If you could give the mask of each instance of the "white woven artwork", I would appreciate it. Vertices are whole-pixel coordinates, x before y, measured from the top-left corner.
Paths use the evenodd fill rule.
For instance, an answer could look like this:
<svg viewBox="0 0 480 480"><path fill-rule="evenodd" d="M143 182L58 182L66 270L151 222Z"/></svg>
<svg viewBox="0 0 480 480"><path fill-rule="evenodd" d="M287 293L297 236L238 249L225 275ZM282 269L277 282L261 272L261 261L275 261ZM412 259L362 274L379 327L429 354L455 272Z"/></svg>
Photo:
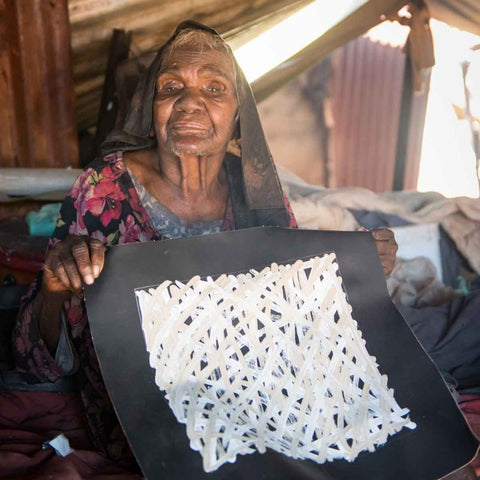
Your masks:
<svg viewBox="0 0 480 480"><path fill-rule="evenodd" d="M227 462L234 462L238 454L263 453L268 448L297 459L309 459L319 463L340 459L352 461L363 451L372 451L404 427L416 428L409 418L409 410L398 405L384 375L380 373L374 357L370 356L344 292L334 253L287 265L272 264L261 271L235 275L223 275L216 279L195 277L186 283L166 281L156 288L137 292L142 324L151 366L156 370L155 383L164 391L177 420L185 425L191 448L201 453L205 472L214 471Z"/></svg>

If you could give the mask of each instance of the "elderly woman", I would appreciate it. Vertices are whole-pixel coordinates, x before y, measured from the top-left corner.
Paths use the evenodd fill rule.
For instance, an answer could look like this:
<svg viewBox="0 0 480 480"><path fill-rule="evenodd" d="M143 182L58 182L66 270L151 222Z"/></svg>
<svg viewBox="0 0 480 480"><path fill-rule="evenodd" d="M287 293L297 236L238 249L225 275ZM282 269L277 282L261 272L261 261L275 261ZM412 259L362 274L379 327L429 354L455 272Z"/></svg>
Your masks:
<svg viewBox="0 0 480 480"><path fill-rule="evenodd" d="M261 128L252 94L228 47L215 31L194 22L182 23L160 51L135 92L130 111L123 125L112 132L103 146L103 158L95 160L78 178L63 204L55 231L50 242L43 271L32 289L15 328L14 341L18 367L35 375L42 381L53 381L65 375L79 374L82 396L91 439L95 447L114 460L128 462L129 452L102 381L82 298L82 284L92 284L103 270L105 246L141 241L168 239L262 225L297 226L281 189ZM377 243L385 265L390 269L395 255L395 245L391 233L381 233Z"/></svg>

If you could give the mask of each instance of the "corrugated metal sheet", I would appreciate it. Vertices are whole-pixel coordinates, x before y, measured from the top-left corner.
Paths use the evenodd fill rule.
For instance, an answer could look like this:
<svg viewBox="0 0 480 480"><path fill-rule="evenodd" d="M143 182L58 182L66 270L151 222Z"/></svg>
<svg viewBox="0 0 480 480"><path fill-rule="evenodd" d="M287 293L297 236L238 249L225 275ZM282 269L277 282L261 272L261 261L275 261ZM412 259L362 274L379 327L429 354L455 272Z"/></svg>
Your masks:
<svg viewBox="0 0 480 480"><path fill-rule="evenodd" d="M280 18L311 2L312 0L186 0L69 0L69 12L72 36L73 66L77 104L77 122L80 130L96 124L107 60L108 48L113 29L117 28L132 31L132 54L137 55L156 50L170 35L177 24L186 19L194 19L212 26L228 38L235 34L256 31L259 23L262 30L274 18Z"/></svg>
<svg viewBox="0 0 480 480"><path fill-rule="evenodd" d="M400 49L376 43L365 37L361 37L337 51L333 59L333 76L332 105L335 124L332 130L333 160L333 172L334 186L361 186L376 191L382 191L391 189L393 178L395 154L405 58Z"/></svg>
<svg viewBox="0 0 480 480"><path fill-rule="evenodd" d="M331 157L332 187L353 186L361 186L377 192L392 190L399 125L402 90L406 58L400 48L374 42L366 37L361 37L334 52L333 58L332 105L334 124L332 131ZM424 97L414 99L405 177L406 181L405 188L415 188L419 162L426 103Z"/></svg>
<svg viewBox="0 0 480 480"><path fill-rule="evenodd" d="M69 42L70 37L67 4L66 0L32 0L28 2L9 0L0 0L0 90L4 96L0 105L0 166L17 167L55 167L76 166L78 161L77 136L74 118L74 99Z"/></svg>

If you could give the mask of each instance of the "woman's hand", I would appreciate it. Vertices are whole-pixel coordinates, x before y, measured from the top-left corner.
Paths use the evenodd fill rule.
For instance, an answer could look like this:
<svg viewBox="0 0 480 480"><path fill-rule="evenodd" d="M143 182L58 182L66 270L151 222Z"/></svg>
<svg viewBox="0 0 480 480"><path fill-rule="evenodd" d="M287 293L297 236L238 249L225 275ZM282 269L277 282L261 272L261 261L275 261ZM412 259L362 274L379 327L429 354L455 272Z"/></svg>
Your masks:
<svg viewBox="0 0 480 480"><path fill-rule="evenodd" d="M45 262L41 289L33 301L32 309L33 315L38 324L40 335L51 354L55 355L56 350L61 331L61 312L65 301L69 299L74 295L81 292L83 283L92 284L99 275L104 265L104 256L105 248L101 241L84 236L67 236L64 240L60 241L48 252Z"/></svg>
<svg viewBox="0 0 480 480"><path fill-rule="evenodd" d="M396 258L396 253L398 249L398 245L395 239L393 231L385 228L381 228L379 229L372 229L370 231L376 243L377 251L378 251L385 276L388 276L392 271L394 267Z"/></svg>
<svg viewBox="0 0 480 480"><path fill-rule="evenodd" d="M62 294L67 296L81 292L83 283L90 285L94 282L102 270L104 265L104 256L105 248L101 241L85 236L68 236L48 252L45 262L42 286L44 293L51 294Z"/></svg>

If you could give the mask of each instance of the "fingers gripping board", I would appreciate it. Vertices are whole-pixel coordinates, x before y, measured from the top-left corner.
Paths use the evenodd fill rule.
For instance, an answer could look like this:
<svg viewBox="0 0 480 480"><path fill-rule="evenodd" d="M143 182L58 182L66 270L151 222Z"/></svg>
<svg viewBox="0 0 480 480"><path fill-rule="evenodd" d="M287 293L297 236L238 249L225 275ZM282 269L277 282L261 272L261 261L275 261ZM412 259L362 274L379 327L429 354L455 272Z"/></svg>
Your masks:
<svg viewBox="0 0 480 480"><path fill-rule="evenodd" d="M475 455L477 444L441 377L390 300L373 239L365 232L325 232L267 227L175 240L118 246L108 250L105 269L93 286L86 287L87 308L94 342L107 389L138 462L147 478L276 479L436 479L464 465Z"/></svg>

